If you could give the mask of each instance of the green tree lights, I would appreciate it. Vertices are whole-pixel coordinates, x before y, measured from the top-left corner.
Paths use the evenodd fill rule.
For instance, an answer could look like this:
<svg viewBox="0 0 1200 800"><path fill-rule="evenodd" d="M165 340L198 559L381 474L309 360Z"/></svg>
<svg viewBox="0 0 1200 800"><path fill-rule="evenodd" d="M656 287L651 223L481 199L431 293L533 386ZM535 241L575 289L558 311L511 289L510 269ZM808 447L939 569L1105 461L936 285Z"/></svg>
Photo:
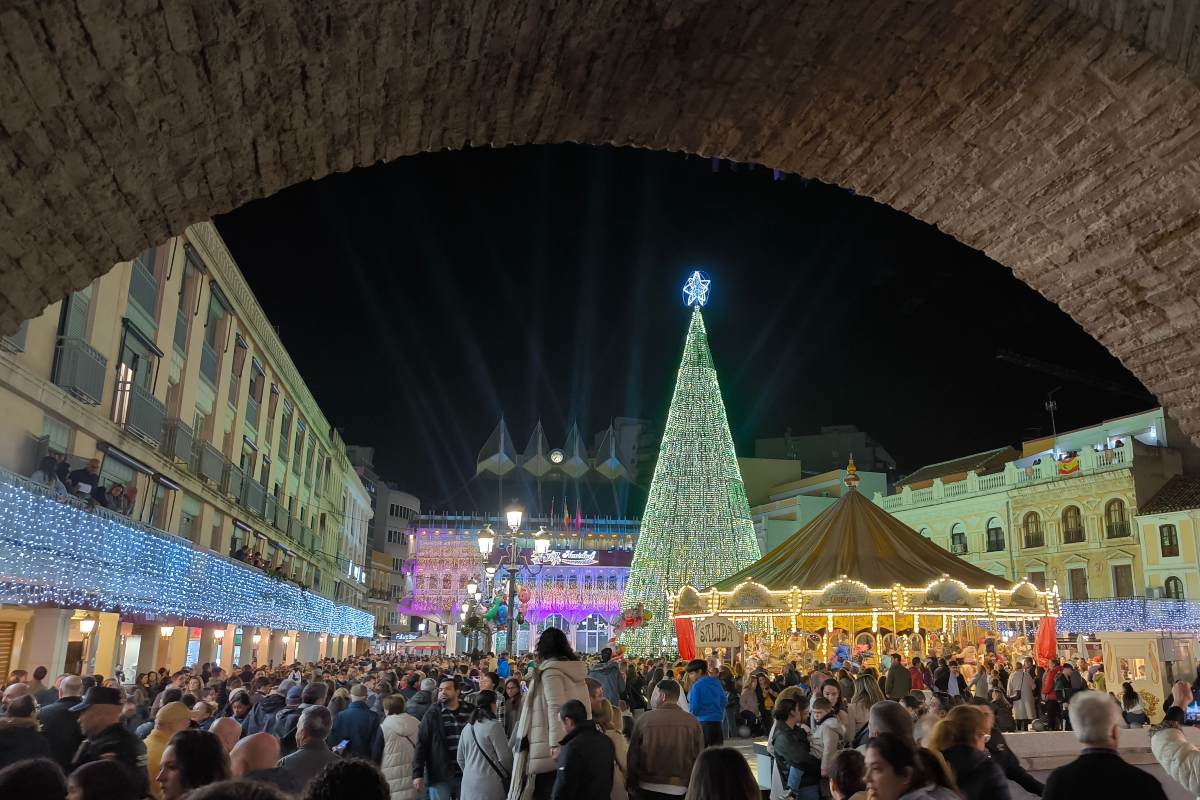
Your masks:
<svg viewBox="0 0 1200 800"><path fill-rule="evenodd" d="M620 636L630 656L655 655L671 648L674 631L667 604L667 593L676 593L685 582L701 590L757 561L760 553L699 305L693 311L664 434L621 607L629 609L640 603L652 613L650 621Z"/></svg>

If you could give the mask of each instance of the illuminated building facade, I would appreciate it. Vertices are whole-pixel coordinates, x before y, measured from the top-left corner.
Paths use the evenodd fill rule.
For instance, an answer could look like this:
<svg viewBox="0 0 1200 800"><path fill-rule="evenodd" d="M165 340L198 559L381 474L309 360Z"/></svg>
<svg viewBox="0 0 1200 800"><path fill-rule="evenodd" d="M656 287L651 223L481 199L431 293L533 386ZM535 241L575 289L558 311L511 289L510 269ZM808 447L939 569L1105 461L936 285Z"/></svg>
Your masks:
<svg viewBox="0 0 1200 800"><path fill-rule="evenodd" d="M639 522L631 519L590 519L578 529L563 529L562 520L536 519L528 520L529 536L519 540L523 568L517 583L531 592L528 604L523 608L525 621L517 633L517 651L525 651L541 629L551 626L562 628L580 652L594 652L607 645L611 620L621 609L621 595L628 578ZM498 546L485 563L478 548L477 533L485 525L502 526L500 518L465 515L423 515L413 520L414 525L405 531L406 545L411 555L402 566L411 591L399 603L401 612L448 626L449 639L463 649L467 643L457 633L458 616L465 602L474 601L467 594L468 583L475 582L484 597L504 591L503 569L490 577L484 566L495 567L509 554ZM533 551L532 531L544 525L551 540L550 552L539 558ZM508 649L501 632L493 642L492 650Z"/></svg>
<svg viewBox="0 0 1200 800"><path fill-rule="evenodd" d="M336 429L326 419L211 222L201 223L98 278L0 339L0 521L6 532L0 539L0 673L46 665L52 675L83 669L111 676L119 663L128 676L163 666L174 671L186 663L303 660L352 652L373 627L363 605L369 500ZM73 470L96 459L95 490L59 503L54 485L27 480L47 456ZM122 485L124 502L112 503L104 491Z"/></svg>

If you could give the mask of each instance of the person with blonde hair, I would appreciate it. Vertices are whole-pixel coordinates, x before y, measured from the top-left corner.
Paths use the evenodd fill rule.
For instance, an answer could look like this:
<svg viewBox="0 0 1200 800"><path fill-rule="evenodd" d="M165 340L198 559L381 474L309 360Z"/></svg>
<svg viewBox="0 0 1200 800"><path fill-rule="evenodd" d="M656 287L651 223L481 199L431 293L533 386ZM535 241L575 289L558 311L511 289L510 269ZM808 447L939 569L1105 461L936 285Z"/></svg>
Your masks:
<svg viewBox="0 0 1200 800"><path fill-rule="evenodd" d="M628 744L621 730L621 716L606 698L600 704L599 709L594 715L594 720L605 735L612 741L614 748L614 774L612 791L610 796L611 800L627 800L628 796L625 779L627 766Z"/></svg>
<svg viewBox="0 0 1200 800"><path fill-rule="evenodd" d="M990 738L991 718L976 706L963 704L952 708L934 728L930 738L930 749L940 752L949 766L960 791L967 800L1008 800L1010 796L1008 781L1000 767L989 757L986 746Z"/></svg>

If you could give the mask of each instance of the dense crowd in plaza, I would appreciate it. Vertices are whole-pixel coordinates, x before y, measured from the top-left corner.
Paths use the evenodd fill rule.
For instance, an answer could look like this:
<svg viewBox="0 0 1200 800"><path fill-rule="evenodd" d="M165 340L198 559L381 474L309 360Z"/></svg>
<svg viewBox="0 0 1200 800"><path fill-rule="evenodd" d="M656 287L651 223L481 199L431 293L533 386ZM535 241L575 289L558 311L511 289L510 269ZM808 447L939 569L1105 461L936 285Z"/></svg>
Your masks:
<svg viewBox="0 0 1200 800"><path fill-rule="evenodd" d="M772 799L869 798L876 800L989 800L1009 798L1009 780L1042 797L1113 796L1166 797L1155 777L1122 761L1116 750L1120 728L1144 725L1144 711L1105 689L1102 671L1085 664L1050 662L1044 671L1030 659L1010 671L1002 658L968 669L956 659L885 657L883 674L868 666L787 663L779 673L712 660L618 659L607 649L591 659L575 654L561 630L548 628L529 656L372 656L265 667L252 663L228 674L210 663L171 674L165 669L138 675L130 686L104 675L62 675L48 685L45 668L8 677L0 725L0 797L192 800L356 797L365 800L623 800L759 800L763 795L742 751L724 745L727 738L765 737L772 760ZM1153 729L1151 748L1169 775L1200 794L1200 750L1189 744L1179 728L1199 682L1175 684L1164 724ZM1063 724L1085 746L1079 759L1052 772L1044 785L1025 770L1005 743L1005 732Z"/></svg>

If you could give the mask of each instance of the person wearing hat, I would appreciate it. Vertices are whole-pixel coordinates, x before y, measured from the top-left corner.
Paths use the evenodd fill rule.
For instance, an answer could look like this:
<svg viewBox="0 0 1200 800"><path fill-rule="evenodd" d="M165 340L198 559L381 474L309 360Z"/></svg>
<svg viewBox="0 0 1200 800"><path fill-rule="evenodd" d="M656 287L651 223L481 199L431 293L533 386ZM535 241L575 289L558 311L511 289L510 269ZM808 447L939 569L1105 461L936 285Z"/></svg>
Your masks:
<svg viewBox="0 0 1200 800"><path fill-rule="evenodd" d="M72 771L85 764L103 759L114 760L124 765L131 771L141 796L149 792L146 747L136 734L129 732L120 720L124 699L121 690L109 687L93 686L87 690L81 703L71 708L71 712L79 714L78 720L80 728L85 737L72 763Z"/></svg>
<svg viewBox="0 0 1200 800"><path fill-rule="evenodd" d="M165 704L158 712L155 718L154 728L144 741L146 752L146 765L148 775L157 775L161 766L162 754L174 733L187 729L191 724L191 712L183 702L176 701ZM150 784L150 791L153 796L161 800L161 788L155 781Z"/></svg>
<svg viewBox="0 0 1200 800"><path fill-rule="evenodd" d="M372 759L372 745L381 723L379 716L367 704L368 691L364 684L357 683L350 690L351 701L347 708L340 712L334 721L333 728L327 741L334 747L345 739L349 741L342 753L343 756L363 758L368 760Z"/></svg>

